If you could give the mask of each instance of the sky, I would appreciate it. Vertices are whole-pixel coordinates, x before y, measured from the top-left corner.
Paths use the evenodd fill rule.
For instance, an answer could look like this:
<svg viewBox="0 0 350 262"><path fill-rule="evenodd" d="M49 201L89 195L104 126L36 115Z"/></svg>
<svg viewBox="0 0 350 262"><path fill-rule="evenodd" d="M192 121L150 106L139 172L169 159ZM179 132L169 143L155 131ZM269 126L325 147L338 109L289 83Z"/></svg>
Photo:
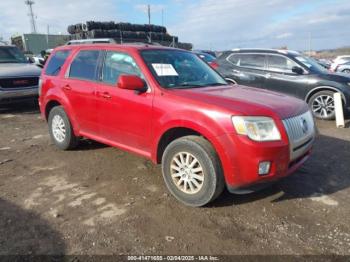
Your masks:
<svg viewBox="0 0 350 262"><path fill-rule="evenodd" d="M228 50L234 48L258 47L275 48L286 46L290 49L299 50L308 50L311 42L311 50L329 49L346 46L350 46L350 0L162 0L54 0L34 0L36 4L33 5L38 31L46 34L48 24L50 33L58 33L67 34L67 25L93 20L98 21L116 21L136 23L148 23L147 10L147 4L151 4L151 23L157 24L166 26L170 34L179 36L180 42L189 42L193 44L195 49ZM28 13L28 7L24 4L24 0L0 0L0 35L7 41L13 34L29 33L31 30Z"/></svg>

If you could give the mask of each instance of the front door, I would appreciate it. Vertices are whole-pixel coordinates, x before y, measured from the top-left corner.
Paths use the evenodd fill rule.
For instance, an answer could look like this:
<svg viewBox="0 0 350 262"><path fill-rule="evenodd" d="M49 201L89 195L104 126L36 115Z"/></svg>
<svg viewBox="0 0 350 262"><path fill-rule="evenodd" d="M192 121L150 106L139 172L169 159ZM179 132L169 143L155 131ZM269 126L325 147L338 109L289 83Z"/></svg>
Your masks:
<svg viewBox="0 0 350 262"><path fill-rule="evenodd" d="M132 56L126 53L114 51L106 51L105 58L103 62L101 73L100 82L96 89L97 105L99 128L99 135L104 139L106 139L123 148L139 151L140 155L150 151L151 139L151 123L152 113L153 93L150 88L147 92L139 94L131 90L125 90L117 87L118 77L123 74L133 75L137 75L144 78L138 66Z"/></svg>
<svg viewBox="0 0 350 262"><path fill-rule="evenodd" d="M266 77L264 88L270 90L286 94L297 97L304 98L299 95L306 92L300 89L306 89L308 84L308 75L304 74L298 74L293 72L292 69L295 66L301 67L297 63L290 59L284 56L280 55L267 55L267 69L265 77Z"/></svg>

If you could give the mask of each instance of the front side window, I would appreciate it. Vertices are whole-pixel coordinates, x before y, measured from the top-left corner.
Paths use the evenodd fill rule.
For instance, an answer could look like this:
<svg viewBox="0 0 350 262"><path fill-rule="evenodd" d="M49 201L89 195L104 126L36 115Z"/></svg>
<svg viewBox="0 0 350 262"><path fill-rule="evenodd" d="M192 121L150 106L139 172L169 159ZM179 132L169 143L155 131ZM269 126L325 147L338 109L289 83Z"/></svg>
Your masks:
<svg viewBox="0 0 350 262"><path fill-rule="evenodd" d="M61 50L63 51L58 51L53 54L52 55L49 60L49 62L46 68L45 73L45 74L50 76L54 76L58 75L60 71L62 66L65 62L70 53L70 50Z"/></svg>
<svg viewBox="0 0 350 262"><path fill-rule="evenodd" d="M95 80L97 79L98 69L98 63L100 52L101 51L95 50L81 50L76 56L70 66L69 77L72 78L76 78L86 80Z"/></svg>
<svg viewBox="0 0 350 262"><path fill-rule="evenodd" d="M157 81L163 88L192 88L209 86L220 85L227 85L226 81L207 64L194 54L189 52L177 50L143 50L141 53L142 58Z"/></svg>
<svg viewBox="0 0 350 262"><path fill-rule="evenodd" d="M264 69L265 65L265 55L263 54L234 54L230 56L229 56L228 60L234 65L237 66L250 68L257 69Z"/></svg>
<svg viewBox="0 0 350 262"><path fill-rule="evenodd" d="M292 70L293 67L298 66L295 62L283 56L277 55L269 55L268 58L268 69L269 71L285 73L293 73Z"/></svg>
<svg viewBox="0 0 350 262"><path fill-rule="evenodd" d="M0 47L0 63L28 63L28 61L22 52L16 47L11 47Z"/></svg>
<svg viewBox="0 0 350 262"><path fill-rule="evenodd" d="M112 84L116 84L117 81L120 75L124 74L131 75L136 75L143 78L141 72L134 59L130 55L123 53L111 51L106 52L105 60L103 65L102 74L102 81L106 83Z"/></svg>

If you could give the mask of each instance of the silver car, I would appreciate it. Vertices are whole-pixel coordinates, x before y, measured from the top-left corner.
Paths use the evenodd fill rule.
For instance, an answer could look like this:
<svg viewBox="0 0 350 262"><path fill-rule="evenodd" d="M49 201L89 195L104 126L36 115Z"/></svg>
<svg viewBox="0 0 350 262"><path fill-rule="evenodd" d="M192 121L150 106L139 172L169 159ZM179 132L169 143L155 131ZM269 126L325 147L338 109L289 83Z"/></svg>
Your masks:
<svg viewBox="0 0 350 262"><path fill-rule="evenodd" d="M338 65L336 69L336 73L337 72L347 73L350 74L350 62L346 62L346 63Z"/></svg>
<svg viewBox="0 0 350 262"><path fill-rule="evenodd" d="M41 70L39 67L29 62L22 52L15 46L9 45L0 45L0 104L5 104L23 100L35 99L38 95L38 87Z"/></svg>

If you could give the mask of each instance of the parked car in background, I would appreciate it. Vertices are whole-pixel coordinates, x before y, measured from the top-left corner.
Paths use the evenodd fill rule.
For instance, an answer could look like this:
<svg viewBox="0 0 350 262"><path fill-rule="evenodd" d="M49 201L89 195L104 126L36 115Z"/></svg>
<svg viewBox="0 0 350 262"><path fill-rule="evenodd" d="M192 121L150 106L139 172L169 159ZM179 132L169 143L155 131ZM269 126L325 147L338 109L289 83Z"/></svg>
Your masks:
<svg viewBox="0 0 350 262"><path fill-rule="evenodd" d="M334 70L337 72L345 73L350 74L350 61L348 62L347 62L343 64L338 65L336 69Z"/></svg>
<svg viewBox="0 0 350 262"><path fill-rule="evenodd" d="M232 51L226 51L216 60L218 72L227 80L235 84L240 84L274 91L287 94L305 100L309 105L315 117L326 120L330 120L335 118L335 113L333 96L335 92L340 92L342 96L345 108L350 110L350 78L344 75L331 73L314 61L294 51L285 50L263 49L237 49Z"/></svg>
<svg viewBox="0 0 350 262"><path fill-rule="evenodd" d="M332 64L331 65L330 70L335 72L337 71L337 67L342 64L349 62L350 62L350 55L345 55L343 56L339 56L334 59Z"/></svg>
<svg viewBox="0 0 350 262"><path fill-rule="evenodd" d="M216 58L216 53L214 51L208 50L192 50L195 52L201 53L205 53L210 55Z"/></svg>
<svg viewBox="0 0 350 262"><path fill-rule="evenodd" d="M86 137L139 154L150 159L155 163L161 163L163 176L168 189L179 201L191 206L203 206L218 197L226 186L230 192L247 192L263 187L276 180L292 173L302 165L309 157L315 134L314 124L312 114L304 101L280 94L248 87L238 87L230 85L206 63L191 52L177 49L144 45L99 45L78 45L64 46L54 50L44 68L41 78L42 82L39 101L42 117L48 121L49 131L53 142L60 148L65 150L73 148L77 145L79 137Z"/></svg>
<svg viewBox="0 0 350 262"><path fill-rule="evenodd" d="M214 62L216 58L213 56L207 53L197 51L193 51L193 54L194 52L197 56L210 65Z"/></svg>
<svg viewBox="0 0 350 262"><path fill-rule="evenodd" d="M331 65L331 61L324 59L311 58L309 59L314 59L317 63L326 69L330 69Z"/></svg>
<svg viewBox="0 0 350 262"><path fill-rule="evenodd" d="M41 71L39 67L29 62L28 58L26 58L22 52L15 46L9 45L0 45L0 104L9 103L17 101L28 100L33 100L37 98L38 94L38 86L39 78Z"/></svg>

